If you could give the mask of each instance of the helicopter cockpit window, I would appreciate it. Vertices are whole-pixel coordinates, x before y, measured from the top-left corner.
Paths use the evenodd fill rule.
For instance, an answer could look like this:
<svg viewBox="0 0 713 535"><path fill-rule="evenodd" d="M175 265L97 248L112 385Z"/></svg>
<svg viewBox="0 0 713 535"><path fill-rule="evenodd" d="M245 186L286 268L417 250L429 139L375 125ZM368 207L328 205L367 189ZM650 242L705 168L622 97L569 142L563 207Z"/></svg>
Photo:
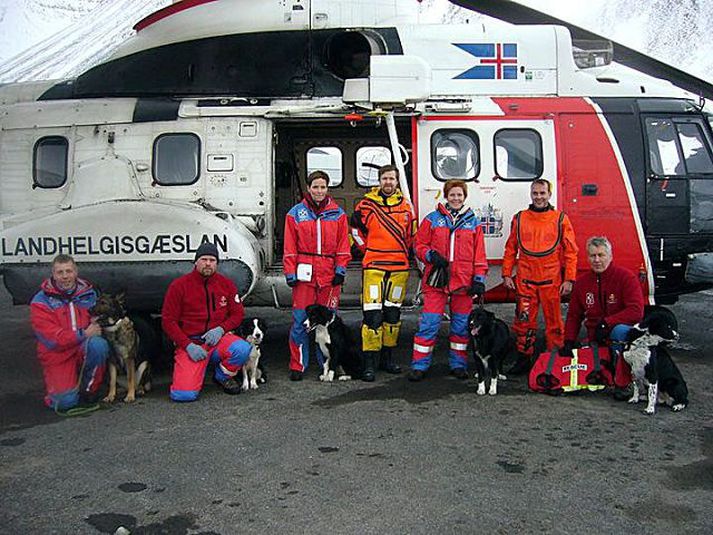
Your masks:
<svg viewBox="0 0 713 535"><path fill-rule="evenodd" d="M530 180L540 177L543 171L543 162L542 141L540 135L536 131L527 129L504 129L499 131L494 135L495 155L495 166L496 174L503 180Z"/></svg>
<svg viewBox="0 0 713 535"><path fill-rule="evenodd" d="M477 177L480 171L479 140L476 133L468 130L442 129L433 133L431 140L432 174L439 180L457 179L472 180Z"/></svg>
<svg viewBox="0 0 713 535"><path fill-rule="evenodd" d="M193 184L198 180L200 173L200 140L197 135L190 133L173 133L169 134L163 134L156 138L153 149L153 177L157 184L166 186L187 185Z"/></svg>
<svg viewBox="0 0 713 535"><path fill-rule="evenodd" d="M379 146L366 146L358 148L356 156L357 182L359 186L366 187L379 186L378 168L391 163L391 151L387 147Z"/></svg>
<svg viewBox="0 0 713 535"><path fill-rule="evenodd" d="M68 168L67 164L68 158L68 140L61 136L47 136L38 140L34 147L33 170L33 183L34 187L45 188L58 188L64 185L67 179Z"/></svg>
<svg viewBox="0 0 713 535"><path fill-rule="evenodd" d="M678 121L666 118L647 118L646 127L649 145L649 155L651 170L655 175L668 176L687 176L713 173L713 162L703 129L703 124L695 121L685 120Z"/></svg>
<svg viewBox="0 0 713 535"><path fill-rule="evenodd" d="M329 187L333 187L341 185L343 178L343 166L342 151L336 147L324 146L322 147L313 147L308 150L306 155L307 171L307 175L314 171L319 170L326 172L330 178Z"/></svg>

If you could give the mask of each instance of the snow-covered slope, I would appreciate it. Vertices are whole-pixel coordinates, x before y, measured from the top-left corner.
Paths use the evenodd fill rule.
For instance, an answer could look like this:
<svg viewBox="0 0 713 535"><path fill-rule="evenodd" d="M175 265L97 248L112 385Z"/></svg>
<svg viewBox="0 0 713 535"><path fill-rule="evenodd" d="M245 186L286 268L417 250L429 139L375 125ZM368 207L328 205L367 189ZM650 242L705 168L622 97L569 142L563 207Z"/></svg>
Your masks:
<svg viewBox="0 0 713 535"><path fill-rule="evenodd" d="M133 25L148 14L170 4L172 0L0 0L0 82L65 78L75 76L109 56L119 44L131 34ZM523 4L548 13L643 52L713 83L713 0L518 0ZM422 22L478 21L482 17L454 6L446 0L424 0Z"/></svg>

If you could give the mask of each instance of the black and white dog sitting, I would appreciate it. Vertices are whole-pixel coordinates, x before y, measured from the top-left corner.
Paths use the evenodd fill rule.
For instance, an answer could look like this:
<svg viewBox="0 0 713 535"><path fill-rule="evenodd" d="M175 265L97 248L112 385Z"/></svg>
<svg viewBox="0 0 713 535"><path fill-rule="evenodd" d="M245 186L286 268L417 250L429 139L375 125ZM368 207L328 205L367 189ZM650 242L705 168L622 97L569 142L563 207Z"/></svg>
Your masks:
<svg viewBox="0 0 713 535"><path fill-rule="evenodd" d="M353 339L346 326L336 313L322 305L313 304L306 308L307 318L304 322L305 327L321 350L324 357L323 372L319 377L320 381L330 382L334 380L335 375L341 380L359 379L363 371L363 366L361 356Z"/></svg>
<svg viewBox="0 0 713 535"><path fill-rule="evenodd" d="M477 395L484 395L487 387L489 395L496 395L498 378L506 379L502 372L505 358L511 347L511 339L508 327L505 322L495 317L493 313L482 308L476 308L470 314L468 320L472 351L474 356L478 386Z"/></svg>
<svg viewBox="0 0 713 535"><path fill-rule="evenodd" d="M256 317L244 319L240 326L235 330L236 334L247 341L253 346L248 360L241 369L242 377L242 391L258 389L258 383L265 383L267 378L263 365L260 361L261 357L261 346L267 331L267 325L265 321Z"/></svg>
<svg viewBox="0 0 713 535"><path fill-rule="evenodd" d="M678 339L678 334L675 329L677 322L672 312L662 307L647 307L643 321L633 327L628 334L623 357L631 367L633 378L633 393L629 403L637 403L642 399L647 399L646 414L654 414L656 402L669 405L673 411L680 411L688 405L688 393L687 386L679 370L673 361L666 347L667 343Z"/></svg>

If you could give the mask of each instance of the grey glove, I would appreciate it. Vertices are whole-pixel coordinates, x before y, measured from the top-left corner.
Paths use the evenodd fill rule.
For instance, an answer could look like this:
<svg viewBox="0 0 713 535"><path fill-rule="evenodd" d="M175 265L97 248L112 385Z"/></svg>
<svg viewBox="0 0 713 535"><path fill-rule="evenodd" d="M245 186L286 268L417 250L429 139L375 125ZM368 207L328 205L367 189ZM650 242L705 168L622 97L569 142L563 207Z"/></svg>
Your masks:
<svg viewBox="0 0 713 535"><path fill-rule="evenodd" d="M190 357L194 362L198 362L206 358L207 358L207 352L200 346L194 343L190 343L186 348L186 350Z"/></svg>
<svg viewBox="0 0 713 535"><path fill-rule="evenodd" d="M211 346L215 346L219 342L225 331L222 327L218 326L207 331L201 338L205 341L207 345Z"/></svg>

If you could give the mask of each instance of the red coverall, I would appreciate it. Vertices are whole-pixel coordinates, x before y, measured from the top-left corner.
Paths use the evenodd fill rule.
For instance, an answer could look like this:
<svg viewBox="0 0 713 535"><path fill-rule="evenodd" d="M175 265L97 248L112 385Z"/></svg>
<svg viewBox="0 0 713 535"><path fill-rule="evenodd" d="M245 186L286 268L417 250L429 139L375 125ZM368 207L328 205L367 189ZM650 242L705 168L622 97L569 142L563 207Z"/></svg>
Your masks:
<svg viewBox="0 0 713 535"><path fill-rule="evenodd" d="M170 398L175 401L194 401L198 396L203 384L206 367L210 361L216 364L215 373L216 379L221 383L234 376L249 357L252 348L248 342L230 332L239 326L244 316L244 310L234 283L222 274L216 273L206 278L195 270L174 280L170 285L165 296L162 311L162 326L167 335L176 344L173 378L170 390ZM218 326L222 327L225 333L216 346L208 347L201 338L207 331ZM209 353L209 358L194 362L189 356L185 348L191 343L199 344Z"/></svg>
<svg viewBox="0 0 713 535"><path fill-rule="evenodd" d="M502 268L502 277L512 277L513 267L517 265L516 288L516 311L513 328L517 338L517 350L524 355L532 357L537 329L537 314L540 303L543 310L547 348L561 347L563 343L564 324L561 313L559 292L564 270L564 280L574 281L576 277L578 247L570 220L566 215L550 206L546 211L535 211L531 207L518 213L513 217L510 234L506 243Z"/></svg>
<svg viewBox="0 0 713 535"><path fill-rule="evenodd" d="M415 251L418 258L426 264L422 281L424 304L419 320L419 326L414 338L414 347L412 355L412 369L424 371L430 367L437 335L446 304L450 300L451 320L449 338L450 344L449 365L452 370L467 368L468 316L472 307L472 298L469 292L474 279L484 283L488 268L487 263L482 225L470 208L465 208L455 219L443 204L439 204L436 210L427 215L421 223L415 238ZM430 257L431 251L435 251L449 261L449 283L447 288L435 288L428 285L427 280L433 268Z"/></svg>
<svg viewBox="0 0 713 535"><path fill-rule="evenodd" d="M309 360L308 344L308 336L303 323L306 318L305 308L311 304L321 304L333 310L337 309L342 286L332 286L335 274L346 275L346 267L351 257L350 251L348 221L345 213L330 196L326 197L318 207L307 194L304 200L291 208L287 215L285 223L283 265L284 273L288 282L296 281L292 296L292 312L293 320L289 337L290 358L289 369L302 372L307 368ZM311 280L300 280L298 267L300 264L304 275L306 266L311 266ZM322 364L322 357L318 347L317 363Z"/></svg>
<svg viewBox="0 0 713 535"><path fill-rule="evenodd" d="M102 385L106 359L109 354L109 345L100 335L87 338L84 334L84 329L89 326L91 317L89 311L96 303L97 295L90 283L82 279L77 279L77 288L71 293L66 293L54 286L50 278L41 284L41 289L34 297L30 305L30 319L37 342L37 354L42 367L46 389L45 404L49 407L64 410L74 407L79 403L80 390L94 395ZM81 369L82 375L78 377Z"/></svg>

